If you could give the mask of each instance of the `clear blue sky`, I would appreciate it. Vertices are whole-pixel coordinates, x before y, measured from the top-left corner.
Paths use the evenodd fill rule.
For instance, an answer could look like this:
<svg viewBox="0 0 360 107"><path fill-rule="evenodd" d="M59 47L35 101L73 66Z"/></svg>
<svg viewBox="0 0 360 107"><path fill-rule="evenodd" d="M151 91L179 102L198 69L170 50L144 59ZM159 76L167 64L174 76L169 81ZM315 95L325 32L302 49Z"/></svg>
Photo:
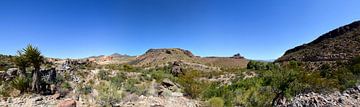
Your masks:
<svg viewBox="0 0 360 107"><path fill-rule="evenodd" d="M22 0L0 0L0 54L15 54L15 52L30 43L39 47L45 56L65 58L77 58L95 55L118 53L133 55L140 55L150 48L167 48L176 47L191 50L194 54L202 56L231 56L236 53L240 53L244 56L251 59L274 59L279 57L288 49L298 45L312 41L320 35L340 26L347 24L360 19L360 0Z"/></svg>

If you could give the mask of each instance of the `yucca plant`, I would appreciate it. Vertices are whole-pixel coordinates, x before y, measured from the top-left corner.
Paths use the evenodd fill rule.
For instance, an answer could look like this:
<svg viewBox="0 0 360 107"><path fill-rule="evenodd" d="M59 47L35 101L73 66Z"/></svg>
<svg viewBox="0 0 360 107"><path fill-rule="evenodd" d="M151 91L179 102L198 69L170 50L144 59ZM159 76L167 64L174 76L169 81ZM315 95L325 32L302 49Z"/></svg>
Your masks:
<svg viewBox="0 0 360 107"><path fill-rule="evenodd" d="M16 89L20 91L22 93L26 91L27 91L27 90L29 86L29 79L28 79L24 77L16 77L15 79L11 81L11 86Z"/></svg>
<svg viewBox="0 0 360 107"><path fill-rule="evenodd" d="M34 68L34 71L32 73L32 91L39 92L40 90L39 84L40 82L39 71L40 73L40 67L43 62L44 58L41 54L40 50L38 48L31 45L28 45L27 47L23 49L25 57Z"/></svg>

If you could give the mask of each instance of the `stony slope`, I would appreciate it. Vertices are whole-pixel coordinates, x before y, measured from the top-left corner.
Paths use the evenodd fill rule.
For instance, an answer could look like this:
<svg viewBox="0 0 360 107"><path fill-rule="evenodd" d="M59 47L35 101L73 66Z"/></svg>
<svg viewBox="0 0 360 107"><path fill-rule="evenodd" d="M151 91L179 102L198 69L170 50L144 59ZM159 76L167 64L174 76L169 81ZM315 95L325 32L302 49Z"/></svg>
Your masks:
<svg viewBox="0 0 360 107"><path fill-rule="evenodd" d="M360 55L360 21L357 21L350 24L341 27L331 31L321 36L315 40L307 44L302 45L289 50L285 52L283 56L276 60L276 62L281 62L293 60L299 61L310 62L333 61L341 61L341 60L345 61L350 59L356 56Z"/></svg>

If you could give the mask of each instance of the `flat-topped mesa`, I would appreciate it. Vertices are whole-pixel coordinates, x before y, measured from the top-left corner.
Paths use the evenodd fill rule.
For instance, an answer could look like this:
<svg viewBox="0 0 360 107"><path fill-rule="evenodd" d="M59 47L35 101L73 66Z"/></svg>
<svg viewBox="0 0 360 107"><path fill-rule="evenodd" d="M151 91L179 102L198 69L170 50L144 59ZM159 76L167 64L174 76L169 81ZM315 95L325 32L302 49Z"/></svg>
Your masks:
<svg viewBox="0 0 360 107"><path fill-rule="evenodd" d="M190 51L178 48L162 48L160 49L149 49L145 54L161 53L164 53L172 55L179 54L184 54L190 57L194 57L194 55Z"/></svg>
<svg viewBox="0 0 360 107"><path fill-rule="evenodd" d="M360 55L360 21L356 21L352 23L338 28L327 33L323 35L311 42L307 44L301 45L287 51L285 53L283 56L276 60L276 62L281 62L294 60L299 61L311 62L326 61L344 61L352 59L352 58Z"/></svg>

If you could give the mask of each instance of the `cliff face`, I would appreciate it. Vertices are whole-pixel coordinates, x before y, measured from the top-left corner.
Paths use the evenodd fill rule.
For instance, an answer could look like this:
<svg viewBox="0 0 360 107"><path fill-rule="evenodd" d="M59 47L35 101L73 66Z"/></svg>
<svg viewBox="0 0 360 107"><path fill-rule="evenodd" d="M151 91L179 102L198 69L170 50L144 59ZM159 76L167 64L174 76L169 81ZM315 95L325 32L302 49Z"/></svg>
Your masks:
<svg viewBox="0 0 360 107"><path fill-rule="evenodd" d="M299 61L307 62L336 61L342 61L352 59L352 58L360 55L360 21L357 21L350 24L341 27L331 31L323 35L311 42L307 44L301 45L287 51L285 53L283 56L276 60L276 62L282 62L294 60Z"/></svg>

